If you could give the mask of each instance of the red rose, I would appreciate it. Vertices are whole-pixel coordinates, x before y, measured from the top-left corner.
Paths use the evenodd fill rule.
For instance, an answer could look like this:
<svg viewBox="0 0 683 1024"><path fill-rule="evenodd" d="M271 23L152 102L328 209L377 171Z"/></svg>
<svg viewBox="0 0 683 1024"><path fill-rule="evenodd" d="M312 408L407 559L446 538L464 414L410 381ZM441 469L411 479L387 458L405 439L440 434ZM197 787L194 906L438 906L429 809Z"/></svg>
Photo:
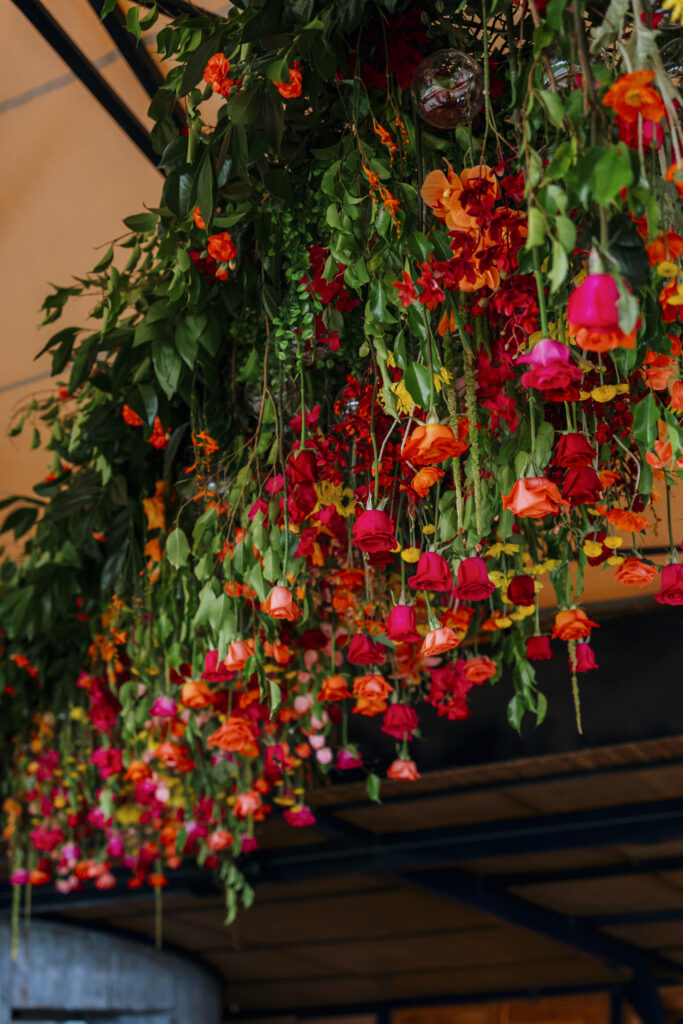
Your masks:
<svg viewBox="0 0 683 1024"><path fill-rule="evenodd" d="M292 456L287 463L287 475L291 483L296 484L311 484L316 482L318 476L316 469L315 453L309 449L305 449Z"/></svg>
<svg viewBox="0 0 683 1024"><path fill-rule="evenodd" d="M408 579L409 585L414 589L424 590L447 591L451 589L453 584L451 572L446 560L441 556L432 552L426 552L421 554L418 562L416 574Z"/></svg>
<svg viewBox="0 0 683 1024"><path fill-rule="evenodd" d="M583 466L568 470L562 489L562 496L573 506L595 502L601 497L602 487L598 474L592 467Z"/></svg>
<svg viewBox="0 0 683 1024"><path fill-rule="evenodd" d="M347 655L348 661L353 664L382 664L386 659L386 649L384 645L380 643L373 643L372 639L367 634L357 634L352 638Z"/></svg>
<svg viewBox="0 0 683 1024"><path fill-rule="evenodd" d="M385 712L383 718L382 731L395 738L400 740L405 738L412 739L413 733L418 727L418 716L412 706L396 703L389 706Z"/></svg>
<svg viewBox="0 0 683 1024"><path fill-rule="evenodd" d="M661 588L659 593L655 595L655 599L661 604L674 605L683 605L683 565L674 563L663 567L661 575Z"/></svg>
<svg viewBox="0 0 683 1024"><path fill-rule="evenodd" d="M591 466L596 455L595 450L584 435L579 433L569 433L561 436L558 442L556 452L553 460L554 464L563 468L570 468Z"/></svg>
<svg viewBox="0 0 683 1024"><path fill-rule="evenodd" d="M515 606L527 606L535 604L535 587L533 578L524 574L513 577L508 586L508 598Z"/></svg>
<svg viewBox="0 0 683 1024"><path fill-rule="evenodd" d="M595 669L599 667L596 661L594 652L588 643L581 643L576 645L576 666L575 671L579 673ZM572 666L570 656L569 661L570 669Z"/></svg>
<svg viewBox="0 0 683 1024"><path fill-rule="evenodd" d="M484 600L494 592L495 585L489 580L486 559L479 557L470 557L462 561L458 567L458 584L455 591L459 599L470 601Z"/></svg>
<svg viewBox="0 0 683 1024"><path fill-rule="evenodd" d="M397 546L396 538L394 532L395 527L393 521L385 512L377 510L366 510L356 520L353 527L353 539L356 545L363 551L371 553L389 553Z"/></svg>
<svg viewBox="0 0 683 1024"><path fill-rule="evenodd" d="M526 658L531 661L548 660L552 659L553 655L550 643L550 638L546 635L532 636L527 638L526 647Z"/></svg>
<svg viewBox="0 0 683 1024"><path fill-rule="evenodd" d="M416 617L414 607L407 605L396 605L390 612L386 620L386 633L391 641L403 643L417 643L422 639L416 630Z"/></svg>

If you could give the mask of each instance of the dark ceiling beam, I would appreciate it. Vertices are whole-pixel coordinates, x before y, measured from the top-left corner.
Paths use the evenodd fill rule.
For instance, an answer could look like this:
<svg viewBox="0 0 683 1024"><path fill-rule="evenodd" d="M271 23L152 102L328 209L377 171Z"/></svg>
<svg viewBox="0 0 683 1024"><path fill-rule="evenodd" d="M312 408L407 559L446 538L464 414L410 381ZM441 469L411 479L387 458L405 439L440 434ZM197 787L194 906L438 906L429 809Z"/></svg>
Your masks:
<svg viewBox="0 0 683 1024"><path fill-rule="evenodd" d="M621 966L632 971L632 981L627 991L628 997L643 1020L649 1024L666 1024L666 1017L652 971L658 971L666 982L683 977L683 967L658 954L640 949L600 931L592 926L529 902L488 884L467 872L455 868L423 872L401 872L398 877L412 885L458 904L469 906L512 924L566 945L581 952L600 959L613 969Z"/></svg>
<svg viewBox="0 0 683 1024"><path fill-rule="evenodd" d="M39 0L11 0L15 5L29 20L44 39L58 54L76 76L105 109L129 138L154 166L157 166L159 157L154 151L149 133L145 127L132 112Z"/></svg>
<svg viewBox="0 0 683 1024"><path fill-rule="evenodd" d="M344 842L318 843L292 848L266 850L245 860L244 867L252 881L282 882L354 872L371 873L397 872L447 863L556 850L569 850L584 847L609 847L627 843L661 842L674 838L683 838L683 800L676 799L566 813L378 835L368 832L366 841L349 841L345 833ZM332 832L332 822L329 817L325 823L325 832Z"/></svg>
<svg viewBox="0 0 683 1024"><path fill-rule="evenodd" d="M679 855L674 857L660 858L644 858L640 860L622 861L581 866L581 867L505 873L488 873L486 877L507 889L522 886L550 884L561 884L565 882L586 881L603 878L610 878L675 871L683 871L683 857Z"/></svg>
<svg viewBox="0 0 683 1024"><path fill-rule="evenodd" d="M139 6L150 7L156 5L160 11L170 17L174 17L183 14L197 17L202 16L217 20L222 20L222 16L207 10L187 0L138 0ZM242 3L237 3L235 6L241 7Z"/></svg>
<svg viewBox="0 0 683 1024"><path fill-rule="evenodd" d="M142 41L136 45L133 37L127 28L124 14L118 5L102 20L101 15L105 0L87 0L121 54L150 98L153 98L164 82L164 76ZM173 118L179 129L186 126L186 118L181 106L176 102L173 111Z"/></svg>

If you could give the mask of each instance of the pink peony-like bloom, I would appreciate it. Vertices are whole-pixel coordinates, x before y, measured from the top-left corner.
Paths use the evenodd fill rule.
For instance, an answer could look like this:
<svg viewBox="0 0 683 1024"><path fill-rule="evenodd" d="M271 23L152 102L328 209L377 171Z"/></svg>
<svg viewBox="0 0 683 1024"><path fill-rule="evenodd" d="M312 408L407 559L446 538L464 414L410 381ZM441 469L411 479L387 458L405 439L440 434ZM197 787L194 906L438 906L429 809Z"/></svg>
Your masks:
<svg viewBox="0 0 683 1024"><path fill-rule="evenodd" d="M522 374L521 382L524 387L532 387L542 392L545 399L552 401L578 400L579 394L578 384L583 376L581 369L572 362L568 347L552 339L546 338L537 343L529 353L518 356L515 362L529 364L531 369Z"/></svg>
<svg viewBox="0 0 683 1024"><path fill-rule="evenodd" d="M288 808L284 811L283 816L286 822L290 825L296 827L309 827L316 824L316 818L312 811L306 805L299 805L299 806Z"/></svg>
<svg viewBox="0 0 683 1024"><path fill-rule="evenodd" d="M176 714L177 708L177 703L174 698L163 695L156 699L150 710L150 714L154 717L172 717Z"/></svg>

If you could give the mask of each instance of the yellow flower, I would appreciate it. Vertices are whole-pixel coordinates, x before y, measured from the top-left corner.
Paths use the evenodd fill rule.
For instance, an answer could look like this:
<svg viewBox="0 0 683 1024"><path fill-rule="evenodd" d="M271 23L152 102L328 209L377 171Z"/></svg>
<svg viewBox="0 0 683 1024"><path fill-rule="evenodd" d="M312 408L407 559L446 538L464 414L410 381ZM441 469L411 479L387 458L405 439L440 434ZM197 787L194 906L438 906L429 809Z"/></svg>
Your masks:
<svg viewBox="0 0 683 1024"><path fill-rule="evenodd" d="M434 534L435 530L435 524L428 524L422 527L422 531L424 535L430 535Z"/></svg>
<svg viewBox="0 0 683 1024"><path fill-rule="evenodd" d="M506 576L502 572L496 571L492 571L488 573L489 580L498 588L502 587L506 581Z"/></svg>
<svg viewBox="0 0 683 1024"><path fill-rule="evenodd" d="M591 397L596 401L600 403L605 403L612 400L616 395L616 385L604 385L594 388L591 392Z"/></svg>
<svg viewBox="0 0 683 1024"><path fill-rule="evenodd" d="M116 809L115 814L116 820L123 825L132 825L138 823L143 809L132 804L126 804Z"/></svg>
<svg viewBox="0 0 683 1024"><path fill-rule="evenodd" d="M494 617L495 624L498 628L502 629L506 628L512 625L512 619L508 616Z"/></svg>
<svg viewBox="0 0 683 1024"><path fill-rule="evenodd" d="M668 279L677 276L678 272L678 268L676 264L669 260L664 260L659 263L656 268L656 272L661 276Z"/></svg>
<svg viewBox="0 0 683 1024"><path fill-rule="evenodd" d="M390 389L397 397L397 410L399 414L411 415L414 406L414 402L406 386L403 377L392 385Z"/></svg>
<svg viewBox="0 0 683 1024"><path fill-rule="evenodd" d="M599 557L602 553L602 545L592 540L586 540L583 545L583 552L590 558Z"/></svg>
<svg viewBox="0 0 683 1024"><path fill-rule="evenodd" d="M605 547L612 549L617 549L623 545L623 538L615 536L609 536L604 539L603 543Z"/></svg>
<svg viewBox="0 0 683 1024"><path fill-rule="evenodd" d="M85 709L83 707L77 706L70 709L70 718L75 721L83 721L86 715Z"/></svg>
<svg viewBox="0 0 683 1024"><path fill-rule="evenodd" d="M623 556L617 555L611 555L607 560L607 564L613 566L617 566L622 564L625 560Z"/></svg>
<svg viewBox="0 0 683 1024"><path fill-rule="evenodd" d="M517 553L520 548L518 544L497 542L490 547L486 553L486 557L496 558L503 554L510 555Z"/></svg>
<svg viewBox="0 0 683 1024"><path fill-rule="evenodd" d="M515 612L510 614L509 618L515 621L521 621L530 616L534 615L535 609L534 605L520 606Z"/></svg>
<svg viewBox="0 0 683 1024"><path fill-rule="evenodd" d="M409 547L402 550L401 555L402 560L408 563L414 563L419 560L420 552L419 548L413 547Z"/></svg>

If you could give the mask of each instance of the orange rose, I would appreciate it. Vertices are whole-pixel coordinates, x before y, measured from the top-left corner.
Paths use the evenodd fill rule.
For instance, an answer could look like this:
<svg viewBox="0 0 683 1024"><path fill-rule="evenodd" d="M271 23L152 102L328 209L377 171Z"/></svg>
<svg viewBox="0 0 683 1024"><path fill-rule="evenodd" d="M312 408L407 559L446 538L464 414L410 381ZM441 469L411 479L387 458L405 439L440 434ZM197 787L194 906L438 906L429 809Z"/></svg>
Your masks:
<svg viewBox="0 0 683 1024"><path fill-rule="evenodd" d="M275 86L282 97L286 99L300 97L302 92L302 76L299 63L295 61L289 69L289 82L274 82Z"/></svg>
<svg viewBox="0 0 683 1024"><path fill-rule="evenodd" d="M207 836L206 842L209 849L214 852L219 852L229 847L233 844L233 837L231 833L224 829L216 829Z"/></svg>
<svg viewBox="0 0 683 1024"><path fill-rule="evenodd" d="M252 725L246 718L231 716L213 733L207 739L208 744L230 752L244 753L251 756L251 752L255 750L255 738Z"/></svg>
<svg viewBox="0 0 683 1024"><path fill-rule="evenodd" d="M480 656L469 659L466 663L463 670L466 678L472 685L478 685L495 675L498 669L497 663L486 656Z"/></svg>
<svg viewBox="0 0 683 1024"><path fill-rule="evenodd" d="M598 624L589 619L582 609L562 610L556 614L552 637L567 641L590 636L591 627L598 628Z"/></svg>
<svg viewBox="0 0 683 1024"><path fill-rule="evenodd" d="M421 497L425 496L434 483L445 475L444 471L438 468L431 466L427 466L420 469L411 482L411 486L416 493Z"/></svg>
<svg viewBox="0 0 683 1024"><path fill-rule="evenodd" d="M386 698L393 688L380 674L369 674L355 678L353 688L353 695L358 699L353 712L365 715L374 715L386 710L387 706Z"/></svg>
<svg viewBox="0 0 683 1024"><path fill-rule="evenodd" d="M237 254L237 249L228 232L222 232L218 234L210 236L208 240L208 252L211 257L219 262L226 263L235 258Z"/></svg>
<svg viewBox="0 0 683 1024"><path fill-rule="evenodd" d="M625 74L608 90L603 99L603 105L612 107L617 115L627 122L637 122L640 115L645 120L661 121L665 114L665 106L660 94L649 85L655 79L655 72L651 70L643 70Z"/></svg>
<svg viewBox="0 0 683 1024"><path fill-rule="evenodd" d="M458 422L458 432L457 437L451 427L445 424L427 424L416 429L403 448L402 457L418 466L425 466L461 455L467 450L468 444L469 428L467 418L461 417Z"/></svg>
<svg viewBox="0 0 683 1024"><path fill-rule="evenodd" d="M347 681L342 675L336 674L327 677L323 680L322 687L317 699L320 701L341 700L352 696L351 692L348 690Z"/></svg>
<svg viewBox="0 0 683 1024"><path fill-rule="evenodd" d="M261 808L262 804L261 796L256 791L252 790L237 795L233 808L235 814L237 818L242 819L256 812Z"/></svg>
<svg viewBox="0 0 683 1024"><path fill-rule="evenodd" d="M521 518L531 518L540 519L548 515L557 515L563 506L569 507L569 502L563 499L556 485L543 477L533 477L520 479L514 484L510 494L502 496L502 505L504 510L511 510L513 514Z"/></svg>
<svg viewBox="0 0 683 1024"><path fill-rule="evenodd" d="M441 654L458 646L460 641L454 630L446 626L442 626L437 629L429 632L424 639L420 649L420 654L426 657L435 656Z"/></svg>
<svg viewBox="0 0 683 1024"><path fill-rule="evenodd" d="M191 681L184 684L181 691L181 701L185 707L196 709L207 707L212 704L213 700L212 694L209 688L205 682L201 681Z"/></svg>
<svg viewBox="0 0 683 1024"><path fill-rule="evenodd" d="M274 619L280 620L295 621L299 615L299 608L295 603L291 593L286 587L280 586L274 586L262 606L263 611Z"/></svg>
<svg viewBox="0 0 683 1024"><path fill-rule="evenodd" d="M636 586L640 587L645 586L652 582L658 576L658 571L656 567L645 563L635 558L627 558L617 569L615 576L616 580L623 585L628 586Z"/></svg>
<svg viewBox="0 0 683 1024"><path fill-rule="evenodd" d="M141 760L133 760L129 765L123 778L136 783L145 780L151 776L151 770L147 764Z"/></svg>

